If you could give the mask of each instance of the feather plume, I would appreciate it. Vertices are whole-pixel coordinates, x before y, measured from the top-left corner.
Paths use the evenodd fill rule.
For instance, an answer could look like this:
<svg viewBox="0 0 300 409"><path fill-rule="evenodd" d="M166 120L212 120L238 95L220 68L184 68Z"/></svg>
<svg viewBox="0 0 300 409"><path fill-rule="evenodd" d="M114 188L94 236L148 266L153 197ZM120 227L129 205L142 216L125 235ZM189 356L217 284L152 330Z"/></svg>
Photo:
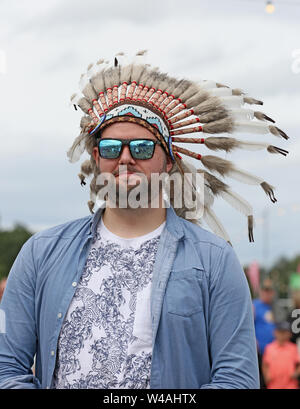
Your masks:
<svg viewBox="0 0 300 409"><path fill-rule="evenodd" d="M217 108L213 111L208 112L198 116L200 123L206 123L211 122L222 119L227 118L229 115L228 111L225 108L221 107L215 107Z"/></svg>
<svg viewBox="0 0 300 409"><path fill-rule="evenodd" d="M239 108L244 102L244 98L241 96L221 96L223 97L219 97L219 98L224 105L229 108Z"/></svg>
<svg viewBox="0 0 300 409"><path fill-rule="evenodd" d="M129 84L130 80L131 80L132 64L130 64L123 66L121 64L120 73L120 83L123 84L124 82L128 84Z"/></svg>
<svg viewBox="0 0 300 409"><path fill-rule="evenodd" d="M271 118L265 114L259 111L255 111L254 113L254 117L258 119L259 120L265 121L269 121L273 123L275 123L275 121Z"/></svg>
<svg viewBox="0 0 300 409"><path fill-rule="evenodd" d="M221 105L219 98L215 97L211 97L197 106L193 108L194 114L198 116L204 114L211 112L217 109L218 108L222 108Z"/></svg>
<svg viewBox="0 0 300 409"><path fill-rule="evenodd" d="M218 87L220 88L213 88L208 90L211 95L214 96L231 96L232 94L232 90L229 88L222 88Z"/></svg>
<svg viewBox="0 0 300 409"><path fill-rule="evenodd" d="M255 114L255 113L253 110L244 108L233 108L229 110L230 114L231 115L232 115L234 119L238 120L242 120L244 119L249 120L254 118ZM259 117L258 119L260 119Z"/></svg>
<svg viewBox="0 0 300 409"><path fill-rule="evenodd" d="M243 92L244 91L238 88L234 88L236 89L232 89L232 95L245 95L245 93Z"/></svg>
<svg viewBox="0 0 300 409"><path fill-rule="evenodd" d="M93 86L97 93L98 94L105 91L105 86L104 81L103 74L105 70L104 69L100 71L99 71L94 75L90 78L90 80Z"/></svg>
<svg viewBox="0 0 300 409"><path fill-rule="evenodd" d="M85 175L86 177L93 173L93 168L90 160L85 160L81 165L81 173Z"/></svg>
<svg viewBox="0 0 300 409"><path fill-rule="evenodd" d="M253 213L253 209L251 205L243 198L241 196L234 192L230 189L226 189L225 191L220 192L220 196L229 204L237 210L246 216L251 216Z"/></svg>
<svg viewBox="0 0 300 409"><path fill-rule="evenodd" d="M269 133L269 128L268 124L264 122L254 121L234 121L234 127L233 132L250 133L261 134L265 134Z"/></svg>
<svg viewBox="0 0 300 409"><path fill-rule="evenodd" d="M89 134L85 132L81 132L79 136L76 138L71 147L68 151L67 153L67 157L68 157L70 162L73 163L77 162L80 158L85 149L85 140L88 135Z"/></svg>
<svg viewBox="0 0 300 409"><path fill-rule="evenodd" d="M244 102L244 103L251 104L263 105L263 101L261 101L251 97L245 97L243 98Z"/></svg>
<svg viewBox="0 0 300 409"><path fill-rule="evenodd" d="M184 91L180 96L180 98L183 103L192 97L199 92L199 90L198 86L194 85L195 84L190 84Z"/></svg>
<svg viewBox="0 0 300 409"><path fill-rule="evenodd" d="M90 82L88 78L87 74L83 74L81 77L79 85L79 87L85 97L91 102L95 99L97 100L97 94L93 86Z"/></svg>
<svg viewBox="0 0 300 409"><path fill-rule="evenodd" d="M208 184L211 190L214 195L218 195L221 191L224 191L228 189L229 188L227 184L222 181L215 176L203 169L197 169L198 174L199 173L203 173L205 178L205 180Z"/></svg>
<svg viewBox="0 0 300 409"><path fill-rule="evenodd" d="M89 114L90 114L90 109L92 109L92 105L91 104L86 97L83 97L78 100L77 104L81 109L84 113Z"/></svg>
<svg viewBox="0 0 300 409"><path fill-rule="evenodd" d="M234 123L233 123L232 119L227 117L222 119L204 124L202 128L204 133L211 133L209 134L219 133L232 132Z"/></svg>
<svg viewBox="0 0 300 409"><path fill-rule="evenodd" d="M289 139L288 135L280 129L278 127L270 125L269 128L270 132L276 136L282 137L287 140L288 139Z"/></svg>
<svg viewBox="0 0 300 409"><path fill-rule="evenodd" d="M181 98L182 100L185 104L187 108L191 108L199 105L208 99L209 97L208 93L205 91L198 91L196 94L189 98L184 102L185 101Z"/></svg>
<svg viewBox="0 0 300 409"><path fill-rule="evenodd" d="M261 186L265 192L269 197L270 199L273 203L277 202L277 199L275 198L273 190L275 189L274 187L267 183L268 182L262 181L264 182L260 183Z"/></svg>

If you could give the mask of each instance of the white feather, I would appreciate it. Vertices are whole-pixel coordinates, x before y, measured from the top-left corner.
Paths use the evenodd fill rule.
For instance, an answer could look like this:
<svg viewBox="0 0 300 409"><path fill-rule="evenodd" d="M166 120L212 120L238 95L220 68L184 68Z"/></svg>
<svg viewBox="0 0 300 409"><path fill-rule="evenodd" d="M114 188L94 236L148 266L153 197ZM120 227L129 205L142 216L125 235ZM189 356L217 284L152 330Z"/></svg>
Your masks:
<svg viewBox="0 0 300 409"><path fill-rule="evenodd" d="M225 106L231 108L237 108L241 107L242 104L244 104L243 96L221 96L220 99Z"/></svg>
<svg viewBox="0 0 300 409"><path fill-rule="evenodd" d="M267 123L259 121L235 121L234 124L234 132L241 132L250 133L261 134L265 134L269 133L269 126Z"/></svg>
<svg viewBox="0 0 300 409"><path fill-rule="evenodd" d="M132 68L132 64L131 64L123 66L121 64L120 80L121 84L125 82L128 83L130 82Z"/></svg>
<svg viewBox="0 0 300 409"><path fill-rule="evenodd" d="M230 177L242 183L253 185L259 185L264 182L263 179L262 179L243 170L235 167L235 168L226 173L226 176Z"/></svg>
<svg viewBox="0 0 300 409"><path fill-rule="evenodd" d="M250 109L242 108L232 108L231 110L230 108L230 113L233 117L234 118L238 120L245 119L249 120L254 118L254 111Z"/></svg>
<svg viewBox="0 0 300 409"><path fill-rule="evenodd" d="M220 192L220 196L228 203L237 210L242 213L246 216L249 216L253 214L253 209L251 205L243 198L236 193L232 191L229 188L225 191Z"/></svg>
<svg viewBox="0 0 300 409"><path fill-rule="evenodd" d="M265 143L254 142L250 141L245 141L237 140L238 143L240 148L252 151L267 149L269 145Z"/></svg>
<svg viewBox="0 0 300 409"><path fill-rule="evenodd" d="M69 150L68 149L67 155L69 159L70 162L73 163L77 162L79 160L85 149L85 139L87 135L87 133L81 133L75 140L73 144Z"/></svg>
<svg viewBox="0 0 300 409"><path fill-rule="evenodd" d="M218 88L213 88L208 90L209 93L214 96L232 96L232 90L233 89L224 87L220 87Z"/></svg>

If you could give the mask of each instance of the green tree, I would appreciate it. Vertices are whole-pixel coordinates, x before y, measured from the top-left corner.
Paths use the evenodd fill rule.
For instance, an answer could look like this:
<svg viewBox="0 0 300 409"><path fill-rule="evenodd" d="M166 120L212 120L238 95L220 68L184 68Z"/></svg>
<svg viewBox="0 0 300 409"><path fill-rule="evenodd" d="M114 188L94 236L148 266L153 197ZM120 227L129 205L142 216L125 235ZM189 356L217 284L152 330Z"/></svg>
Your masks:
<svg viewBox="0 0 300 409"><path fill-rule="evenodd" d="M21 224L16 224L12 230L0 230L0 279L1 279L7 276L15 259L19 252L23 244L31 237L33 233L29 231L26 227Z"/></svg>

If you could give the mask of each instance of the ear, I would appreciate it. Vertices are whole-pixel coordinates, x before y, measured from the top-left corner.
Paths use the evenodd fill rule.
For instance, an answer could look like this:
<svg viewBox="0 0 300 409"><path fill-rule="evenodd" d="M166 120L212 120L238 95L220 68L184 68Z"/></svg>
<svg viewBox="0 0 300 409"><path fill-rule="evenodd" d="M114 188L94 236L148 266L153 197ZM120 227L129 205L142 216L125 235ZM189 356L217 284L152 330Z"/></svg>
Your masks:
<svg viewBox="0 0 300 409"><path fill-rule="evenodd" d="M92 155L97 165L98 166L99 166L99 162L100 158L98 147L94 147L92 151Z"/></svg>

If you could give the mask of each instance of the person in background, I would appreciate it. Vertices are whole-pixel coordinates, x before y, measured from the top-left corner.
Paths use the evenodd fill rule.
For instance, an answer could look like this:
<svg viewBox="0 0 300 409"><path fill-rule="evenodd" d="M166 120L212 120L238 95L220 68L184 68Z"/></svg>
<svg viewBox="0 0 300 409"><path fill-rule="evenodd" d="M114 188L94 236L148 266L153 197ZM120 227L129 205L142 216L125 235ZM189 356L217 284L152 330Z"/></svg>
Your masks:
<svg viewBox="0 0 300 409"><path fill-rule="evenodd" d="M262 371L267 389L298 389L298 379L300 376L300 358L297 347L295 344L290 341L291 336L290 325L289 323L285 321L277 324L274 332L275 340L266 346L264 352L262 360Z"/></svg>
<svg viewBox="0 0 300 409"><path fill-rule="evenodd" d="M258 359L260 372L260 380L261 388L265 388L264 378L262 374L261 364L264 351L265 347L274 340L274 328L275 330L274 318L272 308L272 304L275 294L272 281L267 277L263 282L260 289L259 294L259 298L253 300L254 321L257 344L258 355Z"/></svg>

